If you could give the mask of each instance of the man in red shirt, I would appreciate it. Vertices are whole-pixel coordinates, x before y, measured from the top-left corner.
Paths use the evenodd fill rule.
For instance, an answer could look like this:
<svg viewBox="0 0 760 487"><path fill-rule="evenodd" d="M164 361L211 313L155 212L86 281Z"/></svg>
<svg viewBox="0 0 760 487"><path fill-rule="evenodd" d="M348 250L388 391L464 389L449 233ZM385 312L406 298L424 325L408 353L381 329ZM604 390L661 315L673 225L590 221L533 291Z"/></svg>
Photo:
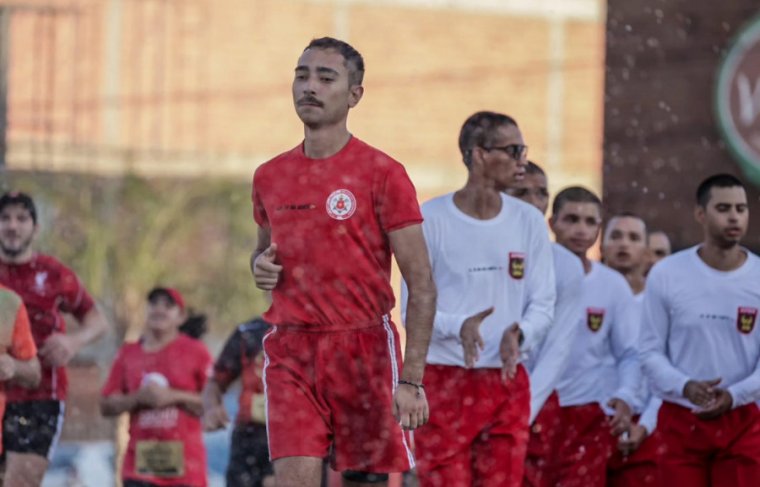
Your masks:
<svg viewBox="0 0 760 487"><path fill-rule="evenodd" d="M181 294L174 288L158 287L149 292L145 331L138 342L124 344L115 359L102 393L101 411L104 416L114 416L129 412L129 439L122 472L124 487L203 487L207 486L206 453L202 438L201 416L202 407L200 394L210 373L212 359L203 343L180 332L179 328L186 318L185 303Z"/></svg>
<svg viewBox="0 0 760 487"><path fill-rule="evenodd" d="M81 348L97 339L107 328L107 321L73 271L52 257L34 252L31 245L38 231L36 206L26 193L5 193L0 199L0 282L20 295L28 311L32 333L40 358L42 378L38 388L26 389L14 386L7 389L8 404L3 423L3 443L7 453L6 468L6 483L8 478L24 479L26 485L40 485L48 465L48 461L62 428L67 387L65 366ZM62 312L71 313L82 325L76 330L67 334Z"/></svg>
<svg viewBox="0 0 760 487"><path fill-rule="evenodd" d="M422 219L413 185L399 162L352 136L347 129L347 114L362 99L364 63L360 54L351 46L334 38L313 39L299 58L292 87L295 109L304 126L304 143L258 167L253 182L254 217L259 227L257 245L250 262L257 287L272 291L273 304L263 317L274 326L264 339L265 363L264 371L270 455L273 460L277 486L319 486L323 458L330 455L333 468L343 473L344 485L384 484L388 473L408 470L414 463L403 429L414 429L427 422L428 410L422 380L435 309L435 290L421 226ZM401 371L398 333L388 317L395 302L390 282L392 252L410 291L406 319L407 340L404 367Z"/></svg>

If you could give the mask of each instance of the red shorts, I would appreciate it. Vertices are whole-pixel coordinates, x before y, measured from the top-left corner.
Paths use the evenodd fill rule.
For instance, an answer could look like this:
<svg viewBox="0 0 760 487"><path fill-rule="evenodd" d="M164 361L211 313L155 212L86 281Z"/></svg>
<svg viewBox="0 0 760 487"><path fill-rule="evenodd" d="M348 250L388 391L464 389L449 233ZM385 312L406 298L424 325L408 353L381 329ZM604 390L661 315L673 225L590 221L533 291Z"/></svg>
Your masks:
<svg viewBox="0 0 760 487"><path fill-rule="evenodd" d="M760 482L760 412L754 403L736 408L713 420L701 420L687 408L672 403L664 402L660 409L657 429L660 433L664 445L663 454L659 460L661 485L699 487L756 487Z"/></svg>
<svg viewBox="0 0 760 487"><path fill-rule="evenodd" d="M560 430L560 408L558 395L555 390L547 399L531 427L525 464L524 487L554 487L547 474L555 451L557 437Z"/></svg>
<svg viewBox="0 0 760 487"><path fill-rule="evenodd" d="M388 320L383 325L360 329L333 331L312 331L299 327L276 326L264 338L265 364L263 376L267 401L267 422L271 460L295 456L330 458L332 467L338 471L350 470L379 473L408 471L414 464L407 437L392 414L393 393L400 373L400 346L395 326Z"/></svg>
<svg viewBox="0 0 760 487"><path fill-rule="evenodd" d="M498 487L521 486L528 435L529 404L530 396L527 372L519 365L516 377L505 384L501 381L501 369L470 369L454 366L427 365L425 375L427 396L431 411L430 422L415 432L415 444L418 463L417 471L420 487L489 486Z"/></svg>
<svg viewBox="0 0 760 487"><path fill-rule="evenodd" d="M607 463L617 443L611 432L605 413L597 403L583 405L562 407L559 414L561 427L557 435L552 464L547 473L551 485L558 485L562 487L605 487Z"/></svg>
<svg viewBox="0 0 760 487"><path fill-rule="evenodd" d="M635 487L639 486L656 487L660 486L658 470L658 458L662 453L662 440L658 429L654 430L631 455L625 456L616 448L608 464L608 472L607 487ZM639 417L634 417L633 421L638 422Z"/></svg>

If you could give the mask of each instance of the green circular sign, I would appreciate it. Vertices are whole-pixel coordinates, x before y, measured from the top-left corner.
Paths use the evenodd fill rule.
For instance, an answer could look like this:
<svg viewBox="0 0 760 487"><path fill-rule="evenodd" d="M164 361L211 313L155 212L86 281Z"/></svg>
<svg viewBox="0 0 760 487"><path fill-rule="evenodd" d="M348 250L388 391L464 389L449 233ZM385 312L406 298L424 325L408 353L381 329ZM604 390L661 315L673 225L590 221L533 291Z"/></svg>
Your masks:
<svg viewBox="0 0 760 487"><path fill-rule="evenodd" d="M760 185L760 16L757 16L736 36L719 67L715 93L715 107L719 129L731 153L741 167L745 175L756 185Z"/></svg>

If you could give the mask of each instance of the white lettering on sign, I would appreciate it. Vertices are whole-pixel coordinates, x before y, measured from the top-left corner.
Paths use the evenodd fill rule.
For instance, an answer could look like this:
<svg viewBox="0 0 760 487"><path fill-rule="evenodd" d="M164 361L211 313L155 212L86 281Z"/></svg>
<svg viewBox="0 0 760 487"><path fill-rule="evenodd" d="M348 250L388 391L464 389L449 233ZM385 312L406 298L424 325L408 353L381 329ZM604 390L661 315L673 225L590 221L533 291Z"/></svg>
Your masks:
<svg viewBox="0 0 760 487"><path fill-rule="evenodd" d="M754 87L751 87L749 78L745 74L741 73L737 75L737 85L739 97L740 112L739 117L744 126L750 126L753 124L760 113L760 79L756 79Z"/></svg>

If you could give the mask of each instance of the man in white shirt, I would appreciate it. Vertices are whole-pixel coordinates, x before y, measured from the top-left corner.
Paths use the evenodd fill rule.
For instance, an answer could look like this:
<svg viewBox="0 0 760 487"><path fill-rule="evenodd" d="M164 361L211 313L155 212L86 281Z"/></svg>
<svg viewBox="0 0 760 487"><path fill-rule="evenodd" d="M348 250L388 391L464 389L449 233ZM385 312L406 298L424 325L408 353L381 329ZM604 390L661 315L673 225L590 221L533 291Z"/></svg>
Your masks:
<svg viewBox="0 0 760 487"><path fill-rule="evenodd" d="M591 261L586 254L597 239L601 226L601 200L586 188L570 187L560 192L554 200L550 225L558 241L581 259L586 274L583 282L582 297L583 316L571 346L573 355L557 386L560 403L560 418L552 465L547 469L551 484L566 487L604 487L606 482L606 465L614 449L617 437L629 428L632 407L642 378L637 348L638 328L631 315L633 296L627 283L621 275L603 264Z"/></svg>
<svg viewBox="0 0 760 487"><path fill-rule="evenodd" d="M756 404L760 397L760 332L757 328L757 317L760 306L760 258L739 245L748 228L749 214L746 192L741 181L731 175L721 174L706 179L698 188L695 217L703 228L704 241L700 244L665 258L654 267L648 277L643 308L641 353L645 372L664 401L658 417L658 428L665 447L660 463L661 485L680 485L714 487L756 486L760 480L760 413Z"/></svg>
<svg viewBox="0 0 760 487"><path fill-rule="evenodd" d="M581 314L580 300L584 271L580 259L564 247L554 242L552 248L556 285L556 299L553 325L544 341L530 355L525 363L530 379L531 398L530 433L525 465L524 487L552 487L546 474L553 453L552 448L558 428L559 414L559 400L555 387L570 358L572 350L568 345L574 340ZM549 203L548 182L544 170L529 160L523 179L510 188L507 193L532 205L545 214Z"/></svg>
<svg viewBox="0 0 760 487"><path fill-rule="evenodd" d="M415 432L418 477L422 487L445 486L521 486L528 431L530 396L527 372L519 362L520 353L528 351L540 343L550 328L554 309L555 291L551 249L543 218L535 208L505 194L505 190L524 175L526 147L516 122L506 115L490 112L478 112L467 119L460 132L459 145L468 173L467 183L459 191L433 199L422 206L423 227L439 297L426 369L426 392L432 413L429 423Z"/></svg>
<svg viewBox="0 0 760 487"><path fill-rule="evenodd" d="M635 415L628 431L618 441L617 450L609 461L607 487L624 487L646 485L653 485L657 477L657 453L661 443L658 435L654 435L658 410L661 403L659 397L653 395L648 381L642 381L634 408ZM602 254L604 264L624 275L634 295L636 317L640 316L645 284L645 273L649 260L649 254L647 246L647 226L642 218L632 213L621 213L611 218L607 224L602 241ZM638 318L631 322L638 327L642 321Z"/></svg>

